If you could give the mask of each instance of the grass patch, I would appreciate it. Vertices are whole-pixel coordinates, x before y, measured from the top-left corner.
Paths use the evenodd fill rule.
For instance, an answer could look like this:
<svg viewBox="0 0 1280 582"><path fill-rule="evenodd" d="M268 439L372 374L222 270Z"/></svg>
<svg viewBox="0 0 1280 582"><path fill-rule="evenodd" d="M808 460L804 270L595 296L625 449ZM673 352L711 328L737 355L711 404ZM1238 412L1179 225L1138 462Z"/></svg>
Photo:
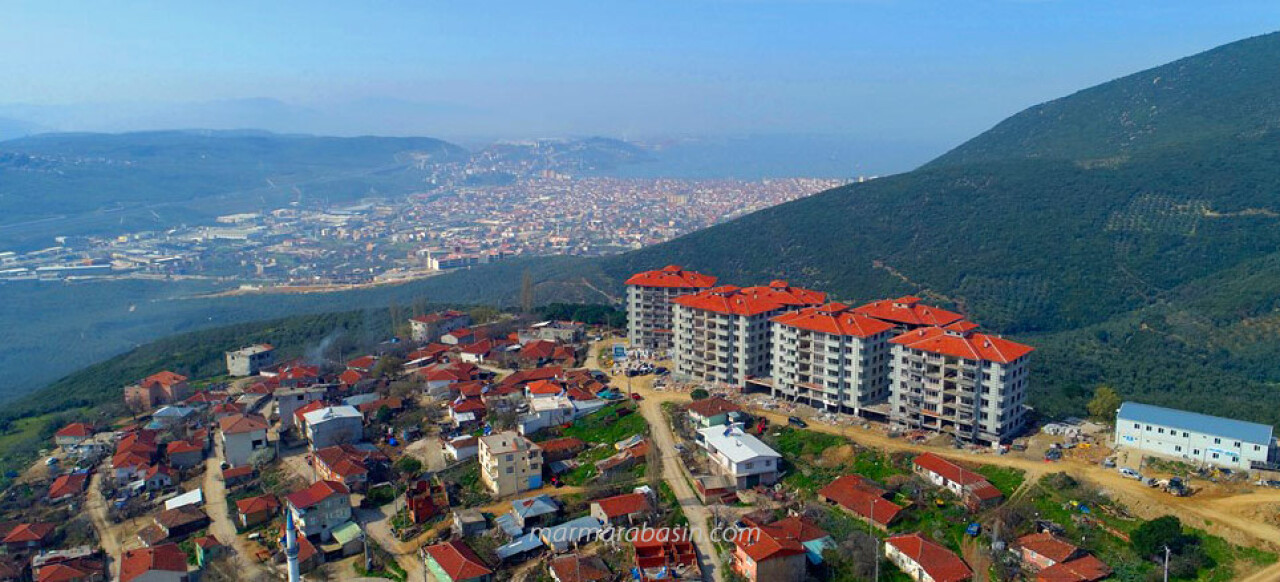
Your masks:
<svg viewBox="0 0 1280 582"><path fill-rule="evenodd" d="M779 453L787 457L795 457L820 455L824 450L846 444L846 440L839 436L826 433L787 427L783 427L776 431L777 436L774 444Z"/></svg>
<svg viewBox="0 0 1280 582"><path fill-rule="evenodd" d="M1006 498L1010 497L1016 490L1022 486L1025 481L1025 472L1016 468L995 466L991 465L977 465L976 472L982 475L994 486L1001 491Z"/></svg>
<svg viewBox="0 0 1280 582"><path fill-rule="evenodd" d="M645 433L648 427L642 415L636 410L625 403L616 403L577 420L562 432L564 437L576 437L586 442L612 444L632 436Z"/></svg>

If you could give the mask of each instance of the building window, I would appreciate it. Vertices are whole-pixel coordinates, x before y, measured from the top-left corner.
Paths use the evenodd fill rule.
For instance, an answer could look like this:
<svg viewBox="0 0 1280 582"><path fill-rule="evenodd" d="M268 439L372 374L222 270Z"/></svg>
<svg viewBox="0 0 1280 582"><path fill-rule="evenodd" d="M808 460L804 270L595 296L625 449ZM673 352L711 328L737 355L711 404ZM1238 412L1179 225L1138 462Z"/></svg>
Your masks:
<svg viewBox="0 0 1280 582"><path fill-rule="evenodd" d="M1221 439L1219 438L1214 438L1214 444L1221 444ZM1216 458L1216 455L1215 456Z"/></svg>
<svg viewBox="0 0 1280 582"><path fill-rule="evenodd" d="M1175 446L1175 450L1176 452L1180 452L1182 451L1182 447L1180 446Z"/></svg>

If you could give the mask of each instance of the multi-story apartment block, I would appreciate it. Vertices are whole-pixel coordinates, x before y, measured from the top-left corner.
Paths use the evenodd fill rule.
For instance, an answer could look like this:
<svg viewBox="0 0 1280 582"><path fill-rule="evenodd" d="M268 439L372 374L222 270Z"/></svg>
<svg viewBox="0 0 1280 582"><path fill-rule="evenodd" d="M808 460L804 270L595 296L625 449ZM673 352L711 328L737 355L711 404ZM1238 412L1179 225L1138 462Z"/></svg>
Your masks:
<svg viewBox="0 0 1280 582"><path fill-rule="evenodd" d="M822 304L826 298L825 293L790 286L784 281L775 281L766 286L749 287L723 286L673 299L673 358L677 374L706 381L742 385L750 378L768 376L771 365L770 349L772 332L770 318L788 311Z"/></svg>
<svg viewBox="0 0 1280 582"><path fill-rule="evenodd" d="M698 292L713 287L716 281L715 277L685 270L678 266L670 265L662 269L635 274L626 281L627 295L628 337L631 347L659 350L671 349L672 344L672 299Z"/></svg>
<svg viewBox="0 0 1280 582"><path fill-rule="evenodd" d="M890 419L895 426L911 429L922 429L950 433L963 440L982 443L996 443L1012 437L1025 425L1027 408L1024 403L1027 391L1028 370L1027 359L1033 348L995 336L975 332L976 325L965 320L942 327L923 327L893 338L891 374Z"/></svg>
<svg viewBox="0 0 1280 582"><path fill-rule="evenodd" d="M481 469L481 480L494 495L500 497L542 487L542 451L540 447L514 431L502 431L479 439L478 459Z"/></svg>
<svg viewBox="0 0 1280 582"><path fill-rule="evenodd" d="M920 298L912 296L905 296L894 299L877 301L854 308L854 312L890 323L897 327L898 334L924 327L942 327L964 319L961 314L922 304Z"/></svg>
<svg viewBox="0 0 1280 582"><path fill-rule="evenodd" d="M772 396L805 403L824 410L859 414L862 407L887 399L889 391L890 341L896 328L894 324L855 313L845 304L832 303L782 314L773 318L771 388Z"/></svg>

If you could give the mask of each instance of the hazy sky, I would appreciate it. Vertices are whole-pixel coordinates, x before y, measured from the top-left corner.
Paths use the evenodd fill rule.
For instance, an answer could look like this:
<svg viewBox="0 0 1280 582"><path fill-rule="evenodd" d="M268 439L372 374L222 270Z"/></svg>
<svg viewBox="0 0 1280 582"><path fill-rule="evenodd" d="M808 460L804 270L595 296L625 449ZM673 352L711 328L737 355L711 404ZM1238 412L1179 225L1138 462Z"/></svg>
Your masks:
<svg viewBox="0 0 1280 582"><path fill-rule="evenodd" d="M299 110L298 125L316 124L316 131L521 136L583 133L617 135L813 132L945 143L957 142L1032 104L1223 43L1271 31L1280 23L1280 1L1077 1L644 1L260 2L66 2L4 2L0 28L0 103L60 106L0 109L0 115L28 112L61 129L92 128L101 111L102 127L119 128L122 109L144 126L150 110L167 104L253 98L277 99ZM326 116L344 117L345 123L322 124ZM48 113L74 109L70 117Z"/></svg>

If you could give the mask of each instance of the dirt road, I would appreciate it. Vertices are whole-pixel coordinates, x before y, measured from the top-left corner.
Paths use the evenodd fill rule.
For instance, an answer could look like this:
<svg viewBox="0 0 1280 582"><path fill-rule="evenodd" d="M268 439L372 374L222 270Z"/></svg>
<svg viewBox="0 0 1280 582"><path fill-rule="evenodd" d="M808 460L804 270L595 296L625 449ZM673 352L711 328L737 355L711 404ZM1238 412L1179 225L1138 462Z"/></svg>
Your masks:
<svg viewBox="0 0 1280 582"><path fill-rule="evenodd" d="M655 446L661 452L663 478L671 488L677 498L679 504L691 527L704 528L709 526L711 514L698 497L685 478L680 468L681 459L675 449L675 440L674 435L660 407L660 398L646 399L640 403L640 410L650 427ZM721 582L725 579L715 546L707 535L699 535L694 538L704 580L712 580Z"/></svg>
<svg viewBox="0 0 1280 582"><path fill-rule="evenodd" d="M423 563L418 556L419 543L415 540L400 542L391 531L390 521L400 501L375 509L358 509L354 511L363 525L365 533L386 551L394 556L399 566L405 570L408 582L427 582Z"/></svg>
<svg viewBox="0 0 1280 582"><path fill-rule="evenodd" d="M117 579L119 575L119 563L122 553L122 548L109 519L107 501L102 495L100 487L103 471L95 471L90 480L85 507L88 512L104 553L109 557L111 579Z"/></svg>
<svg viewBox="0 0 1280 582"><path fill-rule="evenodd" d="M214 454L206 460L202 489L205 500L204 510L211 520L209 531L215 538L232 549L235 562L242 572L249 572L258 576L274 576L273 572L266 566L254 558L254 551L246 540L237 535L236 527L229 514L225 483L219 478L223 456L220 442L215 438Z"/></svg>

